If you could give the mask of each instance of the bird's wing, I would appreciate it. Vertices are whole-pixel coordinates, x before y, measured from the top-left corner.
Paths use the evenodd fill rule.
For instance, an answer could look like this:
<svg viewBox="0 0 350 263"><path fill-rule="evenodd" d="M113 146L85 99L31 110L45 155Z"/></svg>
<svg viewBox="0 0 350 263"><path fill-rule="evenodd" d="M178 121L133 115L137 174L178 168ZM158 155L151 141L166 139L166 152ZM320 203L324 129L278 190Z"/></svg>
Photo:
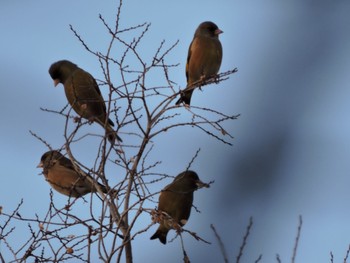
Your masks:
<svg viewBox="0 0 350 263"><path fill-rule="evenodd" d="M188 75L189 69L189 63L191 58L192 50L192 46L194 42L194 39L193 39L189 47L187 59L186 68L186 79L188 83L189 73Z"/></svg>
<svg viewBox="0 0 350 263"><path fill-rule="evenodd" d="M100 100L103 111L106 113L107 109L103 98L101 92L97 83L95 79L89 74L93 84L94 88L96 91L99 97L99 101Z"/></svg>

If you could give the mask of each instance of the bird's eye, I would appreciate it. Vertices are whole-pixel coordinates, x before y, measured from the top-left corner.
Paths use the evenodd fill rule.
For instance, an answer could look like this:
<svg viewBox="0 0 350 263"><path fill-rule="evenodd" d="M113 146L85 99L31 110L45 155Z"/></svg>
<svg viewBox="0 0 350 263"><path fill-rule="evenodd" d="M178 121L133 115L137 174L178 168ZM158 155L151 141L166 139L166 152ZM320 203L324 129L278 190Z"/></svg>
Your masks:
<svg viewBox="0 0 350 263"><path fill-rule="evenodd" d="M214 32L215 32L216 28L213 26L209 26L208 29L209 31Z"/></svg>

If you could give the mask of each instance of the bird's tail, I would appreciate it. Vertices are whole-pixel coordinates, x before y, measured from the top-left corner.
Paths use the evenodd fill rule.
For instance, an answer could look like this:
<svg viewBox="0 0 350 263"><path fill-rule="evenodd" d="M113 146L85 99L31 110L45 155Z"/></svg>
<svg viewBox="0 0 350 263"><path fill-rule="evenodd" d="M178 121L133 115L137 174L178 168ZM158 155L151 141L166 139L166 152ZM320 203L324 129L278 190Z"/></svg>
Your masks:
<svg viewBox="0 0 350 263"><path fill-rule="evenodd" d="M102 122L98 119L96 120L103 128L104 126L106 130L106 134L108 139L111 144L114 144L116 139L121 142L122 142L122 139L118 136L116 132L112 127L114 124L109 118L107 123L106 127L105 127L105 123Z"/></svg>
<svg viewBox="0 0 350 263"><path fill-rule="evenodd" d="M110 191L108 191L106 187L103 185L97 182L98 185L102 192L106 194L109 192L114 195L117 196L118 192L114 189L110 189ZM96 190L97 192L97 189Z"/></svg>
<svg viewBox="0 0 350 263"><path fill-rule="evenodd" d="M183 103L187 105L190 105L192 95L193 91L193 89L186 91L186 88L185 91L180 94L180 98L179 99L176 103L176 105L180 105L178 104Z"/></svg>
<svg viewBox="0 0 350 263"><path fill-rule="evenodd" d="M157 238L159 239L161 243L166 244L167 240L166 242L167 236L169 229L165 228L164 226L160 225L156 232L152 235L150 239L153 240L153 239L157 239Z"/></svg>
<svg viewBox="0 0 350 263"><path fill-rule="evenodd" d="M97 182L97 183L99 187L102 191L102 192L106 194L108 192L106 187L103 185Z"/></svg>
<svg viewBox="0 0 350 263"><path fill-rule="evenodd" d="M108 139L111 144L115 144L114 143L116 139L121 142L122 142L122 140L118 135L116 132L117 131L114 131L112 127L108 125L106 128L106 132L107 136Z"/></svg>

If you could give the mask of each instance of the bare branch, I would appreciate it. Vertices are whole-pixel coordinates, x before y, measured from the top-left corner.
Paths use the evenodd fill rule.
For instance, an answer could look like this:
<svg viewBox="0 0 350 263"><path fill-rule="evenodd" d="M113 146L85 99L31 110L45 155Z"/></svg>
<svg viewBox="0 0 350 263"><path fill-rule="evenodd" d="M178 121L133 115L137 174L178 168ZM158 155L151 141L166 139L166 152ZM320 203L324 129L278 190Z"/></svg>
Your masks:
<svg viewBox="0 0 350 263"><path fill-rule="evenodd" d="M347 250L346 253L345 257L344 258L344 263L347 263L348 261L349 256L350 252L350 245L349 245Z"/></svg>
<svg viewBox="0 0 350 263"><path fill-rule="evenodd" d="M222 241L220 236L217 232L213 224L210 225L210 226L213 231L215 236L217 240L218 241L222 256L223 256L224 260L225 263L229 263L229 262L226 251L223 241Z"/></svg>
<svg viewBox="0 0 350 263"><path fill-rule="evenodd" d="M257 263L261 261L262 259L262 254L260 254L258 258L253 262L256 263Z"/></svg>
<svg viewBox="0 0 350 263"><path fill-rule="evenodd" d="M295 261L296 256L297 252L298 245L300 237L302 224L302 217L303 216L299 215L299 223L298 227L297 234L295 241L295 245L294 245L292 258L291 262L294 263Z"/></svg>
<svg viewBox="0 0 350 263"><path fill-rule="evenodd" d="M194 132L202 131L219 142L232 145L233 136L225 127L228 122L237 119L239 115L227 114L213 108L193 106L186 108L174 105L174 101L182 92L173 76L173 71L180 63L168 63L168 57L178 44L179 40L172 43L162 40L155 44L152 55L148 56L142 49L146 36L151 30L151 24L147 22L131 26L124 26L121 18L123 1L119 0L114 21L108 22L103 15L99 14L99 21L109 38L100 51L90 47L88 38L76 30L73 25L69 25L69 29L85 50L96 58L102 78L97 80L98 86L109 94L104 97L106 108L106 125L109 117L116 125L114 129L123 135L123 142L112 144L108 142L106 133L98 134L89 132L90 125L96 125L95 120L85 119L83 114L77 116L70 104L63 105L62 109L56 110L41 108L45 113L53 115L63 122L62 129L57 131L57 138L63 139L55 149L63 152L71 162L72 169L95 187L96 192L77 198L68 197L67 202L61 208L55 201L55 192L51 191L47 209L43 215L20 215L23 199L10 215L0 211L0 216L4 218L0 226L0 236L2 242L15 262L58 262L70 260L85 262L90 262L95 254L104 262L133 262L132 242L148 230L153 224L143 224L141 218L151 210L144 207L156 202L154 197L160 193L158 184L166 178L171 178L168 171L159 171L163 153L157 146L158 135L163 134L174 128L195 127ZM195 83L190 88L202 88L210 84L226 81L230 75L237 72L236 68ZM179 227L184 262L190 262L181 234L186 232L202 243L211 244L196 233ZM16 223L27 225L27 233L23 234L23 241L20 245L11 243L11 237L16 234ZM79 153L80 145L91 145L89 153L95 153L92 160L81 160ZM53 150L52 144L38 132L29 131L33 137L45 145L48 149ZM252 224L251 219L236 262L240 261ZM190 169L197 160L201 147L188 162L186 170ZM226 263L228 260L222 242L213 227ZM80 214L79 205L82 205L87 215ZM0 263L7 260L0 252ZM72 187L78 187L77 182ZM193 206L198 213L197 207Z"/></svg>
<svg viewBox="0 0 350 263"><path fill-rule="evenodd" d="M239 250L239 253L236 259L236 263L239 263L241 259L242 255L243 257L243 253L245 246L246 246L248 237L249 237L250 231L253 225L253 219L254 218L250 217L248 227L247 225L245 236L243 238L242 244Z"/></svg>

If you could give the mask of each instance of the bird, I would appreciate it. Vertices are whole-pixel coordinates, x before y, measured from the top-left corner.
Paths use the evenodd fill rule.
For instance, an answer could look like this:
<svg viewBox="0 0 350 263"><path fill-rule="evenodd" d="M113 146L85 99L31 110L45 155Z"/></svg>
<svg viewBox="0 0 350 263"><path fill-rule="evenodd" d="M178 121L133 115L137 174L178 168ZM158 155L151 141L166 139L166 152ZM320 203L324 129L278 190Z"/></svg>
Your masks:
<svg viewBox="0 0 350 263"><path fill-rule="evenodd" d="M66 96L69 103L77 114L81 117L86 119L92 122L96 122L105 128L108 140L113 144L115 140L122 141L122 140L113 129L114 123L107 115L106 110L106 106L97 83L91 74L78 67L77 65L67 60L61 60L52 64L49 69L49 73L54 82L54 86L56 86L60 83L63 84Z"/></svg>
<svg viewBox="0 0 350 263"><path fill-rule="evenodd" d="M187 85L183 92L182 91L180 99L176 102L176 106L182 102L186 105L190 105L192 94L195 87L201 85L196 83L206 80L217 74L220 68L223 54L221 42L218 35L224 32L214 23L210 21L205 21L200 24L196 30L192 41L189 47L186 66L186 73Z"/></svg>
<svg viewBox="0 0 350 263"><path fill-rule="evenodd" d="M82 172L79 173L74 167L74 165L71 160L67 158L58 151L54 150L51 150L44 153L41 158L40 162L37 166L37 168L43 168L43 173L46 179L53 189L66 196L78 198L92 192L97 192L97 187L94 185L97 185L104 194L108 192L105 186L97 182L90 176L86 174L81 174Z"/></svg>
<svg viewBox="0 0 350 263"><path fill-rule="evenodd" d="M165 218L170 216L172 220L159 220L160 225L155 233L151 236L151 240L155 239L159 239L161 243L166 244L167 235L170 229L176 229L176 225L184 226L189 218L193 201L193 194L196 189L203 187L209 187L209 185L201 181L198 176L196 172L188 170L181 173L175 177L174 181L165 187L161 192L159 197L158 210L166 215Z"/></svg>

